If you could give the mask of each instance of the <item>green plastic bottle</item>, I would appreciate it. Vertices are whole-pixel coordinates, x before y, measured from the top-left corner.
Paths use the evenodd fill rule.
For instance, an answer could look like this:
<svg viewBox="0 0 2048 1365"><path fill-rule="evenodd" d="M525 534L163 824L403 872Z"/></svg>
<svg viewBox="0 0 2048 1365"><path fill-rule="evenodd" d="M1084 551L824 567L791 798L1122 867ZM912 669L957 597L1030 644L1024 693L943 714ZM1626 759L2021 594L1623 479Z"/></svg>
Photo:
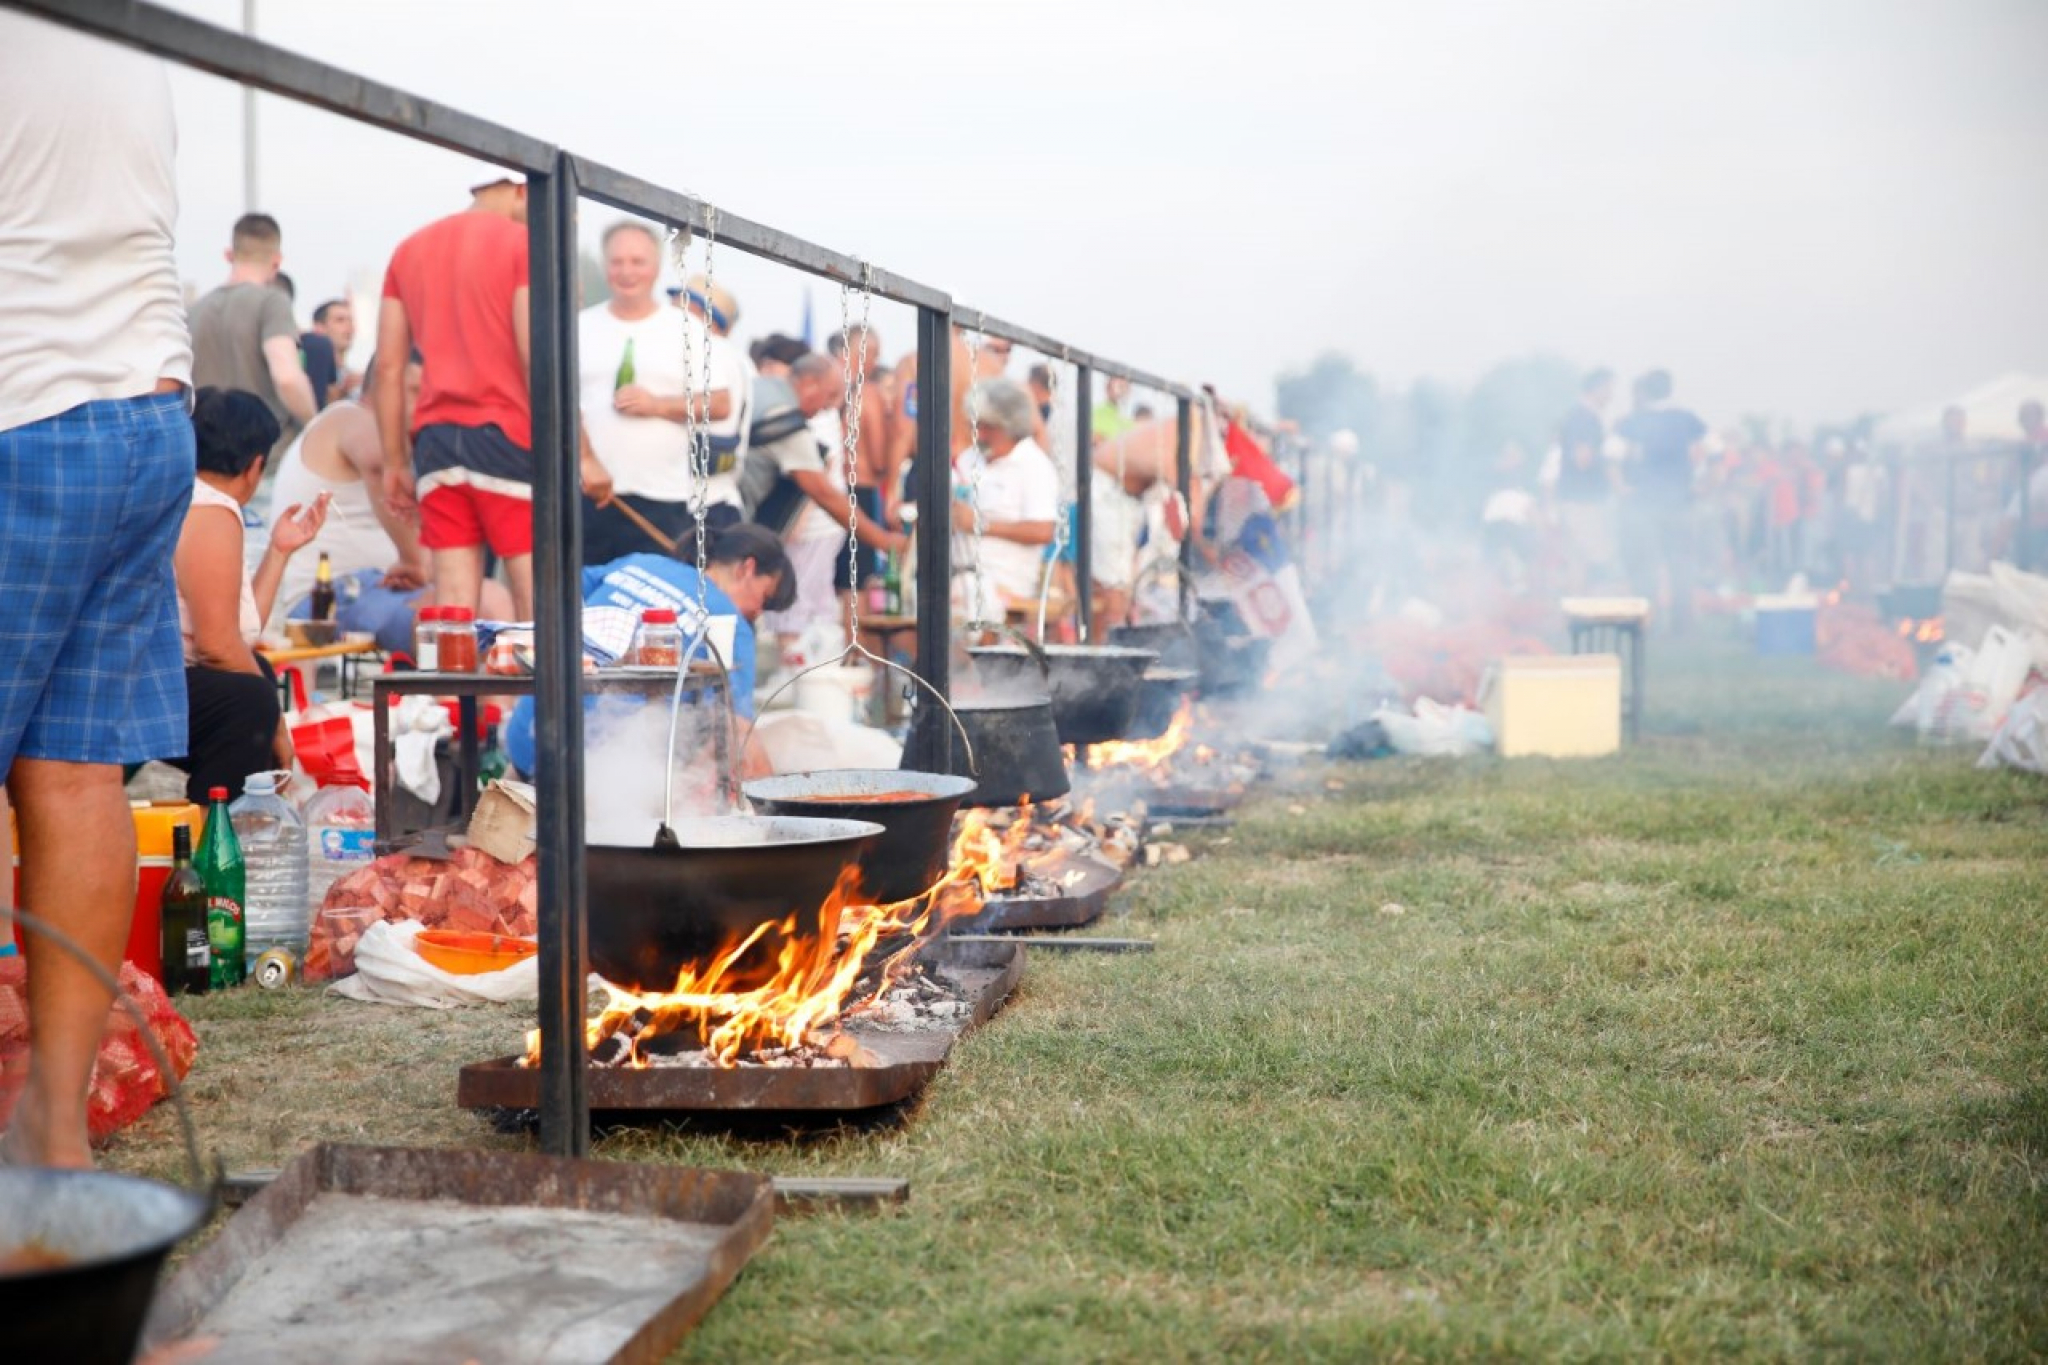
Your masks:
<svg viewBox="0 0 2048 1365"><path fill-rule="evenodd" d="M616 392L636 382L636 372L634 358L634 340L630 336L626 342L624 353L616 374L614 388Z"/></svg>
<svg viewBox="0 0 2048 1365"><path fill-rule="evenodd" d="M207 930L211 955L211 986L216 990L239 984L244 980L246 881L244 858L229 815L227 788L215 787L208 791L209 809L196 862L206 889Z"/></svg>

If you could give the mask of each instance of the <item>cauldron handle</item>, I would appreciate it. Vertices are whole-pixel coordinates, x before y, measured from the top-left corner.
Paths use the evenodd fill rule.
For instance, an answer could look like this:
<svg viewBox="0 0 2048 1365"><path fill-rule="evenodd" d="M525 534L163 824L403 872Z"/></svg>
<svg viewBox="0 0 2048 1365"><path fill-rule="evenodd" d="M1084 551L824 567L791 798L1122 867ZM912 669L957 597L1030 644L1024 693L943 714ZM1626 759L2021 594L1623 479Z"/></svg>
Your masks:
<svg viewBox="0 0 2048 1365"><path fill-rule="evenodd" d="M785 679L757 708L757 715L768 711L775 699L801 678L821 668L843 665L856 654L886 669L901 673L929 693L946 712L960 739L968 761L968 776L979 780L980 775L971 740L962 722L946 697L912 669L877 655L856 641L851 643L839 654L809 666ZM747 746L752 744L757 726L749 731ZM1045 667L1042 651L1034 650L1041 662Z"/></svg>
<svg viewBox="0 0 2048 1365"><path fill-rule="evenodd" d="M1181 590L1184 596L1188 586L1186 569L1178 559L1166 560L1157 560L1138 575L1132 584L1122 625L1136 625L1135 614L1139 596L1138 590L1148 579L1159 576L1161 567L1170 565L1179 579ZM1187 619L1176 618L1176 622L1190 636L1193 632Z"/></svg>
<svg viewBox="0 0 2048 1365"><path fill-rule="evenodd" d="M74 939L48 922L24 910L0 907L0 921L25 926L76 960L129 1012L159 1069L165 1091L173 1101L179 1120L194 1189L212 1205L216 1202L221 1178L217 1168L210 1176L199 1149L195 1126L182 1092L183 1085L147 1016L120 984L118 978L81 948Z"/></svg>
<svg viewBox="0 0 2048 1365"><path fill-rule="evenodd" d="M707 615L695 630L680 657L671 702L671 717L664 766L664 806L661 830L673 836L673 779L682 695L691 670L691 662L702 647L720 675L723 685L720 690L725 699L726 733L718 748L726 756L721 775L722 794L729 809L737 809L739 787L730 737L735 720L730 673L716 643L710 636L711 618Z"/></svg>

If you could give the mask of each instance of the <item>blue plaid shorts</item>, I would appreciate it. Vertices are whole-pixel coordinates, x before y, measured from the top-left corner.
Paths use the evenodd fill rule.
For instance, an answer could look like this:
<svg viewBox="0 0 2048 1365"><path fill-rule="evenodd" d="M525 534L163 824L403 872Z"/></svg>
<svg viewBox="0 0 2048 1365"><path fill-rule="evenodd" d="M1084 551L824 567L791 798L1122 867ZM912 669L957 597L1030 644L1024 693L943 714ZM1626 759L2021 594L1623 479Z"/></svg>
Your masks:
<svg viewBox="0 0 2048 1365"><path fill-rule="evenodd" d="M194 436L182 393L85 403L54 417L0 432L0 777L9 771L16 756L82 763L128 763L187 752L187 703L173 561L195 478Z"/></svg>

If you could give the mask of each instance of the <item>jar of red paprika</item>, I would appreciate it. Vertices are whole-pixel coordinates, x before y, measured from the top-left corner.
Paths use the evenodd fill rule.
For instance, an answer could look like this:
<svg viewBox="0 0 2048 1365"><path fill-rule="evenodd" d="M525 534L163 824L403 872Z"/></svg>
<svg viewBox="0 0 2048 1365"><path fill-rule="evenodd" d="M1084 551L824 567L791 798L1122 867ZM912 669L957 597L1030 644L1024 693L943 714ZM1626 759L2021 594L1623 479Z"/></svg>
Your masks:
<svg viewBox="0 0 2048 1365"><path fill-rule="evenodd" d="M668 609L649 609L642 612L634 654L634 663L641 667L676 668L680 663L682 641L675 611Z"/></svg>
<svg viewBox="0 0 2048 1365"><path fill-rule="evenodd" d="M438 670L445 673L475 674L479 666L479 643L474 610L467 607L445 607L440 609L441 619L437 636Z"/></svg>

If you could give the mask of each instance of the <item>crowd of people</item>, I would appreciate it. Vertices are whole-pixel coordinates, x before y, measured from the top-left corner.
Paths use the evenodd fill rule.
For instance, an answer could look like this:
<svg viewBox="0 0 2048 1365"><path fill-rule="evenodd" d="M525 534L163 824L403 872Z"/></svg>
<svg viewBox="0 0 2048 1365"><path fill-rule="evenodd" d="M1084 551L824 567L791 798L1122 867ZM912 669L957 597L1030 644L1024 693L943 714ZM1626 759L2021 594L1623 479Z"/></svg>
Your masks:
<svg viewBox="0 0 2048 1365"><path fill-rule="evenodd" d="M1654 369L1633 381L1627 409L1615 416L1616 378L1603 368L1583 377L1578 399L1558 423L1556 440L1534 468L1518 445L1504 451L1481 516L1488 552L1508 581L1530 589L1571 593L1631 592L1662 603L1673 626L1683 628L1702 595L1738 596L1796 580L1875 591L1899 582L1939 582L1949 569L1980 571L1993 559L2021 554L2048 528L2048 431L2040 401L2027 401L2016 413L2023 440L2011 450L1971 444L1961 408L1947 410L1939 443L1905 462L1884 457L1862 435L1828 434L1813 442L1735 428L1717 430L1676 401L1671 374Z"/></svg>
<svg viewBox="0 0 2048 1365"><path fill-rule="evenodd" d="M118 963L137 878L125 778L148 759L185 767L194 796L292 762L290 734L259 639L306 611L316 561L330 567L340 622L401 653L426 605L528 621L535 595L527 186L499 173L468 185L468 203L416 230L395 249L382 283L370 364L350 369L359 321L347 298L324 299L299 329L279 221L250 212L229 232L226 279L189 303L176 273L175 123L160 63L38 20L0 11L0 595L15 605L0 623L0 774L19 817L20 893L108 967ZM953 615L975 627L1017 620L1056 593L1055 631L1084 592L1113 621L1143 599L1147 575L1193 533L1211 564L1270 542L1267 503L1209 496L1255 466L1271 472L1238 413L1202 404L1194 507L1173 490L1173 421L1155 419L1113 378L1090 414L1091 582L1075 582L1075 467L1051 432L1072 430L1050 365L1013 379L1008 340L955 333L950 407L956 501L918 519L910 470L918 455L916 353L889 360L873 328L848 326L820 351L778 333L741 348L732 291L700 276L660 293L664 241L654 228L627 220L602 236L607 296L577 317L586 646L617 658L607 625L654 607L733 618L732 655L745 684L756 669L754 622L762 622L764 673L816 626L844 627L851 594L900 571L918 533L959 535ZM28 987L36 1054L0 1158L86 1165L82 1094L108 1001L89 969L43 954ZM271 514L261 535L248 509L266 491Z"/></svg>

